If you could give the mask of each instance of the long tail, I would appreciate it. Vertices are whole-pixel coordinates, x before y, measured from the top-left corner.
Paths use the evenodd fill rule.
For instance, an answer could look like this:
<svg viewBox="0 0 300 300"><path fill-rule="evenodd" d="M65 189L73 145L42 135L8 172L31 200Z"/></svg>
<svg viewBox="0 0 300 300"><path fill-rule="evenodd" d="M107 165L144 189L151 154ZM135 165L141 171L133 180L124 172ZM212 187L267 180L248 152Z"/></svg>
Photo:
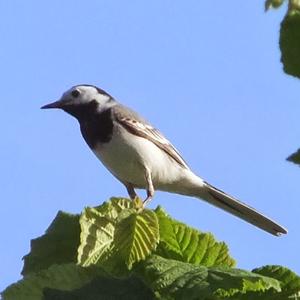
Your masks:
<svg viewBox="0 0 300 300"><path fill-rule="evenodd" d="M287 230L281 226L257 211L253 208L242 202L236 199L222 191L205 182L204 181L204 186L206 190L205 196L202 189L201 194L201 198L214 205L254 225L276 236L287 233Z"/></svg>

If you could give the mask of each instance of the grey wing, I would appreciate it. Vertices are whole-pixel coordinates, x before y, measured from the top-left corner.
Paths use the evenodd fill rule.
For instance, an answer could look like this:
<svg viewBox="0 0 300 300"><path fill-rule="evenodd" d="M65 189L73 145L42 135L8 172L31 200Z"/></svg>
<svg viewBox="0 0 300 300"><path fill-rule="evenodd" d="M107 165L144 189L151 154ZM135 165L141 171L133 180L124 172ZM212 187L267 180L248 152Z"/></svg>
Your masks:
<svg viewBox="0 0 300 300"><path fill-rule="evenodd" d="M112 108L114 117L116 121L120 124L128 131L133 134L138 136L149 140L166 153L180 165L185 168L189 169L188 165L181 156L176 148L156 129L144 119L135 112L128 108L119 104Z"/></svg>

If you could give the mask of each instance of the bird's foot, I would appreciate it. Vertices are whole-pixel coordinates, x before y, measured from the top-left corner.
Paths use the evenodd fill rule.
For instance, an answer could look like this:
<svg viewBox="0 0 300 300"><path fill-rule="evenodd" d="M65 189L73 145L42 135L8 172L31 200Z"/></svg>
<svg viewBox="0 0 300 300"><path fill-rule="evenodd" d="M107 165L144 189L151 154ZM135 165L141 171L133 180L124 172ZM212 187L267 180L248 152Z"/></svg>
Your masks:
<svg viewBox="0 0 300 300"><path fill-rule="evenodd" d="M148 203L152 200L152 196L147 196L147 197L143 202L143 207L145 208Z"/></svg>
<svg viewBox="0 0 300 300"><path fill-rule="evenodd" d="M154 191L153 187L149 189L147 189L147 196L145 200L143 202L143 206L145 209L145 207L152 199L154 195Z"/></svg>

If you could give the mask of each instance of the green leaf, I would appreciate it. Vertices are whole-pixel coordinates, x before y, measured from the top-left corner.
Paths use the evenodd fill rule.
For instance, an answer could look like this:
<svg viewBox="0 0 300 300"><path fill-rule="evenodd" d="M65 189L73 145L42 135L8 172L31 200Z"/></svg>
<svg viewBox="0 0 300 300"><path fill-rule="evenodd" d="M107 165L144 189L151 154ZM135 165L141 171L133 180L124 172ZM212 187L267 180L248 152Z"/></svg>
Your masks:
<svg viewBox="0 0 300 300"><path fill-rule="evenodd" d="M300 165L300 149L298 149L297 152L294 153L290 155L287 159L287 160L296 164Z"/></svg>
<svg viewBox="0 0 300 300"><path fill-rule="evenodd" d="M197 265L212 266L229 266L231 267L235 265L235 261L229 256L227 244L221 242L217 242L211 233L203 233L171 218L167 215L161 207L158 207L155 211L158 217L160 232L160 241L156 253L166 258L170 258Z"/></svg>
<svg viewBox="0 0 300 300"><path fill-rule="evenodd" d="M296 77L300 78L300 55L299 57L300 49L300 11L297 9L293 9L291 8L288 13L285 17L281 24L280 35L281 62L283 63L283 67L285 72L290 75L296 76Z"/></svg>
<svg viewBox="0 0 300 300"><path fill-rule="evenodd" d="M43 300L43 288L49 288L64 290L71 290L76 289L81 287L89 282L98 275L104 274L104 272L98 269L83 268L74 264L66 264L62 265L53 265L48 269L40 271L35 274L31 274L27 276L22 280L10 286L1 294L4 300Z"/></svg>
<svg viewBox="0 0 300 300"><path fill-rule="evenodd" d="M99 206L94 208L86 208L80 218L81 233L80 236L80 246L78 249L78 255L77 262L83 266L87 266L99 263L107 257L107 252L112 251L115 228L119 214L123 211L132 207L132 203L129 199L121 198L111 198L110 201L106 202Z"/></svg>
<svg viewBox="0 0 300 300"><path fill-rule="evenodd" d="M133 208L133 203L130 199L126 198L123 198L111 197L108 202L104 202L104 203L97 207L95 207L101 214L106 216L112 219L117 219L120 213L124 210Z"/></svg>
<svg viewBox="0 0 300 300"><path fill-rule="evenodd" d="M289 13L295 12L299 12L300 10L300 0L289 0Z"/></svg>
<svg viewBox="0 0 300 300"><path fill-rule="evenodd" d="M191 264L168 259L154 255L137 265L135 270L145 281L151 287L153 291L157 293L164 299L218 299L230 297L239 293L244 294L250 291L258 291L263 292L269 289L280 290L279 282L275 279L266 277L253 273L237 269L233 269L224 267L220 267L208 268L204 266L198 266Z"/></svg>
<svg viewBox="0 0 300 300"><path fill-rule="evenodd" d="M266 11L271 8L277 8L281 6L284 1L285 0L266 0L265 3L265 9Z"/></svg>
<svg viewBox="0 0 300 300"><path fill-rule="evenodd" d="M156 215L152 210L145 209L139 213L134 211L125 217L120 220L116 227L115 235L115 239L114 241L116 249L128 267L130 269L134 263L144 259L153 251L154 251L159 241L159 231L158 220Z"/></svg>
<svg viewBox="0 0 300 300"><path fill-rule="evenodd" d="M96 278L92 281L79 289L71 291L62 291L58 290L48 289L44 291L44 300L73 300L77 299L88 300L120 300L118 299L127 300L138 300L142 299L147 300L152 300L156 299L153 292L140 279L136 277L132 277L123 279L119 279L110 277L110 278L102 276Z"/></svg>
<svg viewBox="0 0 300 300"><path fill-rule="evenodd" d="M278 294L276 298L271 293L271 295L274 299L300 299L300 277L293 272L287 268L280 266L272 265L268 265L270 266L265 266L260 268L254 269L253 272L261 275L270 277L274 278L280 282L281 289L281 293Z"/></svg>
<svg viewBox="0 0 300 300"><path fill-rule="evenodd" d="M239 299L252 299L247 297L255 295L256 297L260 295L265 295L266 292L272 291L272 293L281 291L280 284L276 279L263 276L258 276L254 273L239 269L227 269L218 267L209 269L209 282L217 287L215 294L222 298Z"/></svg>
<svg viewBox="0 0 300 300"><path fill-rule="evenodd" d="M38 238L31 240L31 252L24 257L24 266L22 271L22 275L27 275L43 269L45 269L54 264L61 264L73 262L76 262L77 253L77 249L79 245L80 226L79 225L79 215L74 215L59 211L44 235Z"/></svg>
<svg viewBox="0 0 300 300"><path fill-rule="evenodd" d="M143 210L139 212L134 208L134 204L128 199L124 199L112 198L110 201L96 208L86 208L83 213L80 219L81 231L81 243L78 252L78 262L83 266L98 265L115 275L121 275L136 262L146 257L155 249L159 239L158 221L155 213L150 210Z"/></svg>
<svg viewBox="0 0 300 300"><path fill-rule="evenodd" d="M114 220L106 216L103 216L97 209L93 208L86 208L81 216L80 220L81 230L80 239L81 241L80 246L78 249L78 263L84 266L89 266L97 263L110 248L111 248L114 236L114 232L115 228Z"/></svg>

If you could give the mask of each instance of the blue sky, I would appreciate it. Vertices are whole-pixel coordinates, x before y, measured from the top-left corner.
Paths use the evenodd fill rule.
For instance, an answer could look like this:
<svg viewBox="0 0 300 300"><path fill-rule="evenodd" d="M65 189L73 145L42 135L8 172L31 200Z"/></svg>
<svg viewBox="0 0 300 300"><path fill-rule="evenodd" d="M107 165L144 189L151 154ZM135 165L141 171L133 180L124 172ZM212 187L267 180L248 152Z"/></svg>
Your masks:
<svg viewBox="0 0 300 300"><path fill-rule="evenodd" d="M97 160L82 139L76 121L63 112L39 110L40 106L56 99L70 86L81 83L95 84L109 92L121 102L137 110L163 132L180 151L194 171L209 182L255 207L288 228L289 234L278 239L197 199L158 192L150 207L161 205L175 218L201 230L213 232L217 239L226 241L240 268L250 269L267 264L282 264L300 273L299 212L299 168L284 159L300 146L299 108L299 80L283 74L278 45L279 25L286 8L264 14L262 1L176 1L170 0L136 1L91 1L0 1L0 23L1 45L0 49L1 77L0 141L1 157L0 184L1 188L0 249L0 290L19 279L22 266L22 256L28 253L31 239L41 235L60 209L78 214L85 206L95 206L112 196L126 196L126 190Z"/></svg>

